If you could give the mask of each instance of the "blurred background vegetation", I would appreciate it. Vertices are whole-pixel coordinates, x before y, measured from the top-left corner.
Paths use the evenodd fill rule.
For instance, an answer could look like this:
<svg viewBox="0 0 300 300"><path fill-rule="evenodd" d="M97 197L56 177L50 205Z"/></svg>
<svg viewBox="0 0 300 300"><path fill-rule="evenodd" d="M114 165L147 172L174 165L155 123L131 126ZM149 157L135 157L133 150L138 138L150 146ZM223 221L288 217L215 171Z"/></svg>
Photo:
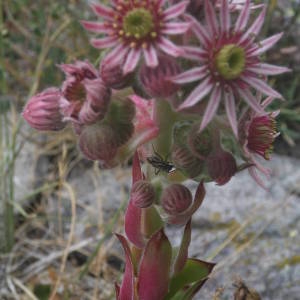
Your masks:
<svg viewBox="0 0 300 300"><path fill-rule="evenodd" d="M43 211L35 212L35 201L40 202L43 197L51 192L58 192L58 188L65 184L65 179L68 172L64 169L71 162L80 161L71 131L62 132L60 137L50 134L44 137L22 126L22 120L20 114L25 103L31 96L47 87L60 85L64 75L57 69L57 64L72 62L77 59L88 59L92 62L96 62L99 58L99 52L90 46L87 32L80 25L79 20L84 19L94 20L94 16L85 0L61 0L57 1L43 0L39 1L25 0L0 0L0 116L1 120L0 143L0 207L1 221L0 230L3 234L0 238L0 248L4 255L0 257L6 262L9 257L9 253L13 249L14 241L19 238L15 233L19 226L25 222L32 219L32 211L35 216L42 216L48 213ZM300 0L265 0L269 7L267 19L263 32L263 36L282 31L286 32L281 41L267 53L267 61L290 67L293 72L272 78L272 84L287 100L273 104L274 109L280 107L281 113L278 119L278 125L281 133L274 150L284 154L300 157L300 25ZM40 150L38 160L46 155L57 167L52 171L55 175L47 178L47 184L39 177L31 194L24 196L24 204L16 203L14 187L15 164L18 157L26 143L31 143ZM50 286L37 284L33 290L38 299L48 299ZM32 291L20 282L13 282L27 294L31 294L30 299L35 299ZM48 270L49 276L55 279L57 275L52 270ZM88 262L84 259L84 268L89 267ZM65 299L74 299L65 294ZM110 231L104 228L104 234ZM96 249L100 250L101 242ZM0 267L0 283L1 281L1 265Z"/></svg>

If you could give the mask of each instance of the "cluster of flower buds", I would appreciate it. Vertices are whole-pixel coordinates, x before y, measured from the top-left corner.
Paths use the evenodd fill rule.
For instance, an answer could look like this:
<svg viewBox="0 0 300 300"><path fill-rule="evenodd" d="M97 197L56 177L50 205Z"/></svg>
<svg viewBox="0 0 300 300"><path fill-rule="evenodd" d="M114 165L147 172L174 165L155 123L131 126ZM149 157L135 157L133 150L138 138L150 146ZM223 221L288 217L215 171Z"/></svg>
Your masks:
<svg viewBox="0 0 300 300"><path fill-rule="evenodd" d="M118 163L118 155L122 157L122 152L126 152L123 147L131 138L137 146L156 136L158 132L157 128L150 118L152 107L146 110L142 99L138 98L131 100L128 93L119 92L115 89L128 87L129 76L123 76L120 66L111 66L101 62L99 73L88 61L77 61L73 64L61 64L60 69L65 73L66 79L62 84L61 88L49 88L31 98L26 104L23 111L23 116L30 126L40 131L58 131L64 129L69 122L78 137L79 147L86 158L98 161L102 167L112 167ZM143 118L135 118L136 110L140 116L142 110Z"/></svg>

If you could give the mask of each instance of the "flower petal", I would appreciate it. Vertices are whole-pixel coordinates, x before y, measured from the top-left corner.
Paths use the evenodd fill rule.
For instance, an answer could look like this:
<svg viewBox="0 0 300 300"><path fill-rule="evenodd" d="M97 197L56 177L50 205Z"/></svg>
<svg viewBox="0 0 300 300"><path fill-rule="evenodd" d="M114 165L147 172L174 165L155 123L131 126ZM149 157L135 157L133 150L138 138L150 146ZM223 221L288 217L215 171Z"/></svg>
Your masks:
<svg viewBox="0 0 300 300"><path fill-rule="evenodd" d="M158 64L158 60L157 53L155 49L151 44L150 47L146 49L143 49L143 53L145 58L146 64L149 67L156 67Z"/></svg>
<svg viewBox="0 0 300 300"><path fill-rule="evenodd" d="M183 46L182 49L184 50L184 54L181 56L192 60L195 60L199 62L204 62L208 59L206 59L207 53L206 51L198 47L190 46Z"/></svg>
<svg viewBox="0 0 300 300"><path fill-rule="evenodd" d="M180 105L178 109L180 110L184 108L190 107L194 105L201 100L210 92L213 87L213 85L210 81L210 78L208 77L200 84L195 88L184 102Z"/></svg>
<svg viewBox="0 0 300 300"><path fill-rule="evenodd" d="M290 69L285 67L268 64L261 63L261 64L254 65L253 67L247 68L247 70L258 74L267 75L276 75L291 71Z"/></svg>
<svg viewBox="0 0 300 300"><path fill-rule="evenodd" d="M129 48L124 46L125 45L121 44L116 47L105 56L103 60L107 64L115 65L117 64L125 58L129 50Z"/></svg>
<svg viewBox="0 0 300 300"><path fill-rule="evenodd" d="M240 95L247 104L255 111L259 113L264 113L264 111L263 109L258 102L258 100L252 95L248 89L246 90L242 89L238 89L238 91Z"/></svg>
<svg viewBox="0 0 300 300"><path fill-rule="evenodd" d="M216 15L215 10L210 0L205 0L205 17L207 25L207 28L210 33L211 38L215 37L218 33L219 32L218 27L218 21Z"/></svg>
<svg viewBox="0 0 300 300"><path fill-rule="evenodd" d="M229 91L224 93L225 107L228 119L232 129L235 136L238 137L238 131L237 120L235 103L234 94L233 96L232 90Z"/></svg>
<svg viewBox="0 0 300 300"><path fill-rule="evenodd" d="M207 67L205 66L201 66L203 67L198 67L194 68L182 73L171 77L170 80L175 83L181 84L186 83L193 82L201 79L207 75Z"/></svg>
<svg viewBox="0 0 300 300"><path fill-rule="evenodd" d="M96 39L96 38L91 39L91 42L92 46L98 49L101 49L110 48L118 44L118 38L114 37L105 37L103 38Z"/></svg>
<svg viewBox="0 0 300 300"><path fill-rule="evenodd" d="M208 45L210 41L210 37L209 36L206 28L198 22L195 18L190 15L186 14L185 17L185 19L193 23L191 27L191 28L193 32L199 40L202 45L206 46Z"/></svg>
<svg viewBox="0 0 300 300"><path fill-rule="evenodd" d="M163 37L161 37L158 44L159 48L167 54L172 56L177 57L183 55L184 51L183 49L176 45L174 43L167 39Z"/></svg>
<svg viewBox="0 0 300 300"><path fill-rule="evenodd" d="M213 118L219 106L221 98L221 90L220 86L215 86L214 90L213 90L207 105L200 127L200 131L202 131L208 124Z"/></svg>
<svg viewBox="0 0 300 300"><path fill-rule="evenodd" d="M241 79L248 84L257 90L261 92L266 95L271 96L275 98L283 99L282 95L280 94L269 86L266 82L260 79L248 76L241 76Z"/></svg>
<svg viewBox="0 0 300 300"><path fill-rule="evenodd" d="M222 32L229 33L231 23L230 20L230 16L229 9L228 0L222 0L221 4L220 15L220 24L221 30Z"/></svg>
<svg viewBox="0 0 300 300"><path fill-rule="evenodd" d="M244 30L248 22L250 14L250 0L246 0L246 2L245 2L242 10L236 22L234 31L236 32L240 32Z"/></svg>
<svg viewBox="0 0 300 300"><path fill-rule="evenodd" d="M278 42L281 37L282 37L283 33L278 33L268 38L263 40L264 41L259 42L257 49L249 54L247 55L252 56L257 56L265 52L269 49L275 44Z"/></svg>
<svg viewBox="0 0 300 300"><path fill-rule="evenodd" d="M81 23L86 30L97 33L109 33L113 30L110 28L109 29L105 23L94 22L92 21L86 21L85 20L81 21Z"/></svg>
<svg viewBox="0 0 300 300"><path fill-rule="evenodd" d="M253 165L253 167L249 167L248 170L248 171L250 175L258 185L262 187L263 189L267 190L267 189L264 183L260 177L258 175L256 171L256 169Z"/></svg>
<svg viewBox="0 0 300 300"><path fill-rule="evenodd" d="M261 29L264 23L266 11L266 7L264 7L259 15L247 31L242 36L240 40L240 43L244 42L245 40L250 39L251 41L257 36Z"/></svg>
<svg viewBox="0 0 300 300"><path fill-rule="evenodd" d="M163 14L164 14L164 18L165 20L169 20L177 17L184 13L188 4L189 4L189 1L181 1L181 2L177 4L172 6L165 10Z"/></svg>
<svg viewBox="0 0 300 300"><path fill-rule="evenodd" d="M123 67L123 73L126 74L127 74L133 71L136 67L140 58L141 54L141 49L137 49L133 48L134 49L131 49L127 56L125 63Z"/></svg>
<svg viewBox="0 0 300 300"><path fill-rule="evenodd" d="M99 16L104 18L105 19L113 20L114 12L112 9L106 6L99 3L92 3L91 6L94 12Z"/></svg>
<svg viewBox="0 0 300 300"><path fill-rule="evenodd" d="M161 31L164 34L168 34L173 35L185 33L189 28L191 24L187 22L169 22L171 23L166 23L163 27Z"/></svg>

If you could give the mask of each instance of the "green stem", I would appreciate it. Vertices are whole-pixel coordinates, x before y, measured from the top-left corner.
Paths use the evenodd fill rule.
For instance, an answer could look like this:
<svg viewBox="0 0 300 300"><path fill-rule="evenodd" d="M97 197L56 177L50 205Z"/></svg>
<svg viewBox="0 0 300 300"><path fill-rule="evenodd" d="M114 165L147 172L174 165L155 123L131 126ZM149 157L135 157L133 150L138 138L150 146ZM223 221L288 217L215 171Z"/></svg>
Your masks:
<svg viewBox="0 0 300 300"><path fill-rule="evenodd" d="M155 139L154 144L155 151L159 153L162 157L166 157L170 154L170 150L172 141L172 132L173 126L177 118L176 113L172 109L170 105L167 101L163 100L156 100L155 102L154 119L160 130L159 136Z"/></svg>

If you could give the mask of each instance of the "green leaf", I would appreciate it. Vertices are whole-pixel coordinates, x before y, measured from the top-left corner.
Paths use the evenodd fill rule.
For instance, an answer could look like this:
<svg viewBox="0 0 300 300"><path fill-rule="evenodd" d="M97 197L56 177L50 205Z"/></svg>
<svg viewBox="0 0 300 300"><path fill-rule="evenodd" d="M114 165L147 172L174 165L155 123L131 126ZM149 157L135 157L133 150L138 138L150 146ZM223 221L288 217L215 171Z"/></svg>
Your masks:
<svg viewBox="0 0 300 300"><path fill-rule="evenodd" d="M165 298L165 300L169 300L170 299L175 300L187 299L189 298L185 298L186 292L182 293L182 289L189 286L194 283L199 284L208 277L212 270L214 266L214 264L199 260L195 259L188 259L183 269L171 279L171 281L168 295Z"/></svg>

